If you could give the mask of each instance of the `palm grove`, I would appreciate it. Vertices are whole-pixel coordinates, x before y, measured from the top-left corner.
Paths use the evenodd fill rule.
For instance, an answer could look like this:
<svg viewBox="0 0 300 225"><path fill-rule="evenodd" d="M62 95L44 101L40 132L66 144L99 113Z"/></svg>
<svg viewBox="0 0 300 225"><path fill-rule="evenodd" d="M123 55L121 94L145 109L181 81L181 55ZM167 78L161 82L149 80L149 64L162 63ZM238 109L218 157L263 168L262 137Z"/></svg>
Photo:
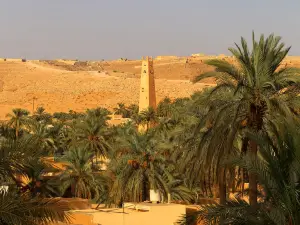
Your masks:
<svg viewBox="0 0 300 225"><path fill-rule="evenodd" d="M216 86L193 94L190 98L179 98L173 101L167 98L161 101L155 110L150 108L139 114L137 105L119 104L114 112L132 119L128 123L116 126L107 126L110 112L103 108L90 109L83 113L74 112L49 114L43 108L39 108L31 115L24 109L15 109L8 115L8 121L1 125L0 164L0 177L2 185L9 186L8 191L0 191L0 224L39 224L55 221L68 220L67 207L54 197L75 197L86 198L98 203L116 207L127 201L141 202L149 199L149 189L159 190L165 199L170 195L172 200L189 204L199 204L202 197L220 198L219 204L203 205L200 210L181 219L182 224L196 224L200 221L204 221L208 224L268 224L285 225L300 224L299 182L300 164L299 97L300 69L283 66L282 62L291 48L286 48L279 37L272 35L255 40L254 33L251 50L242 37L241 44L229 49L235 59L235 63L217 59L209 60L205 63L214 67L214 71L199 75L194 82L213 76L217 82ZM66 164L64 171L58 171L42 159L50 156ZM138 132L136 127L143 123L148 129L144 132ZM48 177L44 175L52 171L56 176ZM150 128L154 122L156 127ZM25 181L19 176L26 177ZM102 170L104 163L106 168Z"/></svg>

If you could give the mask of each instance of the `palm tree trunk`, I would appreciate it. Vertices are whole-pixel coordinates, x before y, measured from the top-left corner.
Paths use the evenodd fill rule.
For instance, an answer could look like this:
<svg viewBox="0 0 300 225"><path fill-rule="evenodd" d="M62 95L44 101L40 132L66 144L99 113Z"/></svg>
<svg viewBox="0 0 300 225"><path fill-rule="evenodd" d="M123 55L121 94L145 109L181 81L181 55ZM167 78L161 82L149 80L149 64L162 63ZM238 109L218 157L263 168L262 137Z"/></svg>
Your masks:
<svg viewBox="0 0 300 225"><path fill-rule="evenodd" d="M211 197L212 195L215 199L217 197L214 190L214 193L212 190L212 186L216 185L215 184L214 177L215 172L214 174L214 168L211 174L211 169L209 169L208 180L208 187L210 194Z"/></svg>
<svg viewBox="0 0 300 225"><path fill-rule="evenodd" d="M18 139L19 133L19 121L17 121L16 124L16 129L15 127L16 130L15 131L16 139Z"/></svg>
<svg viewBox="0 0 300 225"><path fill-rule="evenodd" d="M262 112L261 106L259 106L252 104L250 107L250 128L254 131L258 133L262 128L263 121L262 119L261 110ZM249 173L249 202L252 207L256 207L257 205L257 177L255 173ZM257 155L258 147L255 141L251 140L249 142L250 150L250 154L251 158L256 159Z"/></svg>
<svg viewBox="0 0 300 225"><path fill-rule="evenodd" d="M76 197L77 197L76 194L76 188L74 183L72 183L71 186L71 193L73 198Z"/></svg>
<svg viewBox="0 0 300 225"><path fill-rule="evenodd" d="M248 148L249 140L246 136L242 141L241 156L244 156L247 152ZM241 184L241 188L242 196L244 196L244 191L245 181L245 177L247 174L247 172L245 168L240 169L242 170L241 178L242 178Z"/></svg>
<svg viewBox="0 0 300 225"><path fill-rule="evenodd" d="M149 193L148 185L148 181L146 177L147 176L144 176L143 183L142 197L142 201L147 201L148 193L149 195L148 191Z"/></svg>
<svg viewBox="0 0 300 225"><path fill-rule="evenodd" d="M203 183L202 181L203 188L203 192L206 197L208 196L207 186L206 179L205 175L204 174Z"/></svg>
<svg viewBox="0 0 300 225"><path fill-rule="evenodd" d="M226 190L226 170L223 166L221 169L220 167L219 174L219 187L220 203L221 205L225 205L226 203L226 193L227 195Z"/></svg>
<svg viewBox="0 0 300 225"><path fill-rule="evenodd" d="M255 173L249 173L249 202L251 206L256 207L257 205L257 177ZM257 156L257 150L258 146L257 145L254 141L250 141L250 148L251 156L256 158Z"/></svg>

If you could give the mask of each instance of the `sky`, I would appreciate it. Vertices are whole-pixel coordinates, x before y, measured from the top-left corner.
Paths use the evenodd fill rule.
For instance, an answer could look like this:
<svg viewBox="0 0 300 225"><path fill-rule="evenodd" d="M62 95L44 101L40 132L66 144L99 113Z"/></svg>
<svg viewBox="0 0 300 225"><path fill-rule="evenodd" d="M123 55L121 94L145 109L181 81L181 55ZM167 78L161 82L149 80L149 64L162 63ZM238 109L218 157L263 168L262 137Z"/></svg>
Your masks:
<svg viewBox="0 0 300 225"><path fill-rule="evenodd" d="M232 47L235 42L239 43L242 36L249 40L254 30L258 37L261 33L267 35L273 33L282 37L284 43L292 47L289 55L300 55L300 0L180 0L25 0L0 0L0 57L5 58L47 59L62 58L88 60L115 59L119 58L138 59L144 56L171 55L186 56L194 53L215 54L229 54L228 47Z"/></svg>

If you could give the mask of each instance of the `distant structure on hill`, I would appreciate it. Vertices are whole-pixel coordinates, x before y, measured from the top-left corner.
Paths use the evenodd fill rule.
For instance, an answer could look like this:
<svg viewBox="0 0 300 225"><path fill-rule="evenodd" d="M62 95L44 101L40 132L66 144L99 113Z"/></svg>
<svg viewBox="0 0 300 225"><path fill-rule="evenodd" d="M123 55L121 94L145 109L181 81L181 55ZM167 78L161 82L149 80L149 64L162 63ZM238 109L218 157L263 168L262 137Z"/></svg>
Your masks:
<svg viewBox="0 0 300 225"><path fill-rule="evenodd" d="M142 61L141 78L140 85L140 89L139 108L139 112L146 110L150 107L151 107L156 110L156 100L155 81L154 76L153 59L152 57L148 57L144 58L143 56ZM144 128L140 126L138 130L143 130Z"/></svg>
<svg viewBox="0 0 300 225"><path fill-rule="evenodd" d="M178 59L178 56L158 56L157 55L156 60L173 60Z"/></svg>
<svg viewBox="0 0 300 225"><path fill-rule="evenodd" d="M195 57L202 57L206 55L202 53L196 53L198 54L193 54L190 56Z"/></svg>

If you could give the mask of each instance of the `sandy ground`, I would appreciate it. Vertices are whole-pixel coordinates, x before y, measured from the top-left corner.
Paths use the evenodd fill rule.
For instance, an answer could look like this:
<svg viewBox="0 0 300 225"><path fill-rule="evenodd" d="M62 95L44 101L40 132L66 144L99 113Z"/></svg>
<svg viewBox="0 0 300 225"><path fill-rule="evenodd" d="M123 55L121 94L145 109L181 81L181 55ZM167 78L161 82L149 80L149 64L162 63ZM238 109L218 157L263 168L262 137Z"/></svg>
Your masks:
<svg viewBox="0 0 300 225"><path fill-rule="evenodd" d="M99 70L88 71L88 69L72 71L61 66L34 61L22 62L0 62L0 120L5 119L6 114L10 112L13 108L20 107L32 111L33 107L33 98L36 98L34 107L43 106L49 112L67 111L72 110L79 111L83 111L87 109L101 106L111 109L121 102L127 104L138 103L139 96L140 74L140 69L141 61L137 60L135 61L118 61L96 62L99 66ZM204 64L204 58L192 59L187 65L185 62L186 58L181 58L177 60L154 60L154 67L156 82L156 91L158 101L165 97L175 98L180 97L187 97L199 90L214 83L214 80L207 80L203 83L193 84L189 81L195 76L207 71L212 70L212 68ZM289 66L300 66L300 57L288 57L285 62ZM72 67L72 63L68 60L65 64ZM232 60L230 57L225 60Z"/></svg>
<svg viewBox="0 0 300 225"><path fill-rule="evenodd" d="M138 103L140 81L138 77L126 77L126 73L116 72L80 71L69 71L30 62L0 62L0 119L5 119L6 114L10 112L13 108L20 107L32 111L33 107L33 98L36 98L34 107L43 106L49 112L67 111L71 110L80 111L100 106L110 108L115 107L119 102L123 102L127 104ZM167 96L172 98L189 96L196 91L201 89L208 84L193 84L188 80L169 80L160 78L156 80L157 99L159 100Z"/></svg>

